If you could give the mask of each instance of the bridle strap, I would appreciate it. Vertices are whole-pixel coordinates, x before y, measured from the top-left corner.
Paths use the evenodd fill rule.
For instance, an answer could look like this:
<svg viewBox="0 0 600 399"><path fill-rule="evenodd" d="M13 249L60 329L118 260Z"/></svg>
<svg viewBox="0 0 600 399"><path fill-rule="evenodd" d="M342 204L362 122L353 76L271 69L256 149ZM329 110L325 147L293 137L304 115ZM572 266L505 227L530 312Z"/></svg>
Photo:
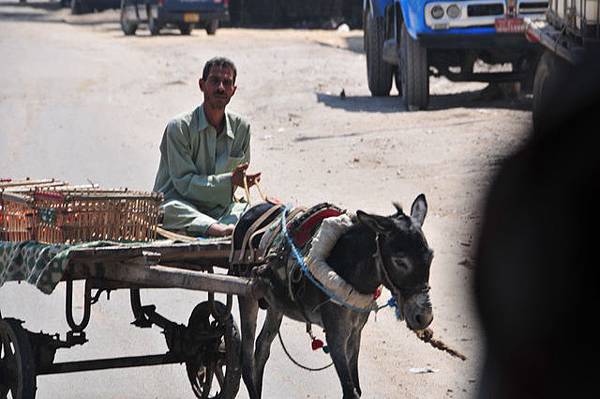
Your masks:
<svg viewBox="0 0 600 399"><path fill-rule="evenodd" d="M378 233L375 240L376 242L376 251L373 256L375 259L376 265L380 272L383 278L385 284L391 290L393 295L401 297L401 291L391 279L385 267L381 253L380 241L380 236Z"/></svg>

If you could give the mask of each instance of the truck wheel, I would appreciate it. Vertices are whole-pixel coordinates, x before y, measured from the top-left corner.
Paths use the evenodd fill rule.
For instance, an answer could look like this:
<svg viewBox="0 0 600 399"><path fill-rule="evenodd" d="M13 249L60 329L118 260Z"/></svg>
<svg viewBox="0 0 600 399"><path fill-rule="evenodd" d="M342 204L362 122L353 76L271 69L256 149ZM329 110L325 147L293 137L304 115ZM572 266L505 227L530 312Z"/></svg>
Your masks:
<svg viewBox="0 0 600 399"><path fill-rule="evenodd" d="M533 105L532 114L534 131L538 132L549 126L546 120L548 110L555 101L560 89L561 82L569 71L569 64L549 51L545 51L540 59L536 70L533 87Z"/></svg>
<svg viewBox="0 0 600 399"><path fill-rule="evenodd" d="M190 24L181 24L180 26L179 24L179 29L182 35L190 35L192 30L192 25Z"/></svg>
<svg viewBox="0 0 600 399"><path fill-rule="evenodd" d="M408 32L404 23L402 26L400 50L400 71L402 91L403 96L406 106L409 111L423 110L427 108L429 99L429 72L427 54L427 49L421 46L419 42L411 37Z"/></svg>
<svg viewBox="0 0 600 399"><path fill-rule="evenodd" d="M127 7L127 0L121 0L121 4L120 21L121 28L125 35L134 35L138 27L138 24L128 19L126 7Z"/></svg>
<svg viewBox="0 0 600 399"><path fill-rule="evenodd" d="M219 20L211 20L206 26L206 31L208 35L214 35L216 32L219 26Z"/></svg>
<svg viewBox="0 0 600 399"><path fill-rule="evenodd" d="M364 38L366 54L368 85L370 91L373 96L388 96L391 89L393 73L393 65L386 63L383 59L383 45L385 38L385 22L383 17L375 17L367 10L364 25Z"/></svg>

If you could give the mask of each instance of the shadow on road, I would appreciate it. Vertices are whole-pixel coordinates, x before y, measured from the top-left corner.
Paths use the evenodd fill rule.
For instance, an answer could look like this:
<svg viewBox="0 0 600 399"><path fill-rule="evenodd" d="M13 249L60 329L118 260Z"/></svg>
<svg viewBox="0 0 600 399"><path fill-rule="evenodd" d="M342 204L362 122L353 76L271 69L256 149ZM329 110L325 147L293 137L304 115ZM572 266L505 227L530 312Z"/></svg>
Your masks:
<svg viewBox="0 0 600 399"><path fill-rule="evenodd" d="M317 102L322 103L331 108L342 109L352 112L366 112L393 113L405 111L404 107L401 102L401 99L397 96L382 97L360 96L346 96L343 99L339 94L335 95L328 93L316 93L317 98Z"/></svg>
<svg viewBox="0 0 600 399"><path fill-rule="evenodd" d="M489 108L519 110L531 110L532 102L531 98L526 97L522 95L512 98L497 92L487 87L481 90L467 91L458 93L438 95L431 95L428 110L432 111L456 108ZM317 98L317 102L322 103L329 108L342 109L351 112L372 112L387 113L406 112L406 108L400 96L395 95L387 97L357 96L346 95L344 96L325 93L316 93Z"/></svg>
<svg viewBox="0 0 600 399"><path fill-rule="evenodd" d="M350 37L346 37L342 38L344 44L342 45L334 44L326 42L320 41L315 42L325 47L336 48L346 50L359 54L365 54L364 47L364 43L363 36L352 36Z"/></svg>

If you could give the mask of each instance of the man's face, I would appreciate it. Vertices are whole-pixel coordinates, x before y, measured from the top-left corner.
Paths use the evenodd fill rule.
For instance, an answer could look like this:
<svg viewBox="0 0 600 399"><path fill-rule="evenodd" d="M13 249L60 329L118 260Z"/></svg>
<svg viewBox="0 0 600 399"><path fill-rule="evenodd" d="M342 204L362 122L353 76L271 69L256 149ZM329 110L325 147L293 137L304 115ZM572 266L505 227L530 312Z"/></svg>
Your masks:
<svg viewBox="0 0 600 399"><path fill-rule="evenodd" d="M204 100L205 104L214 109L224 109L229 102L231 98L235 93L236 89L234 82L234 73L231 68L225 67L213 66L210 70L209 74L206 80L200 79L199 84L201 90L204 94Z"/></svg>

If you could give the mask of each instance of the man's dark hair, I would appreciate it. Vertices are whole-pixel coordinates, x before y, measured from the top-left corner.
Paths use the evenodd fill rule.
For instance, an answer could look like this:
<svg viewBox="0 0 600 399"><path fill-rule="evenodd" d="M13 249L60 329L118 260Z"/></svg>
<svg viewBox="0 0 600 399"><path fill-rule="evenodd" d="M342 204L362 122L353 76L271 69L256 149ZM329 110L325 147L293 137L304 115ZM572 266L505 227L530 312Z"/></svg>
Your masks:
<svg viewBox="0 0 600 399"><path fill-rule="evenodd" d="M234 62L229 59L225 57L214 57L205 63L202 75L202 80L206 81L212 67L227 68L232 69L233 73L233 79L234 84L237 76L237 70Z"/></svg>

